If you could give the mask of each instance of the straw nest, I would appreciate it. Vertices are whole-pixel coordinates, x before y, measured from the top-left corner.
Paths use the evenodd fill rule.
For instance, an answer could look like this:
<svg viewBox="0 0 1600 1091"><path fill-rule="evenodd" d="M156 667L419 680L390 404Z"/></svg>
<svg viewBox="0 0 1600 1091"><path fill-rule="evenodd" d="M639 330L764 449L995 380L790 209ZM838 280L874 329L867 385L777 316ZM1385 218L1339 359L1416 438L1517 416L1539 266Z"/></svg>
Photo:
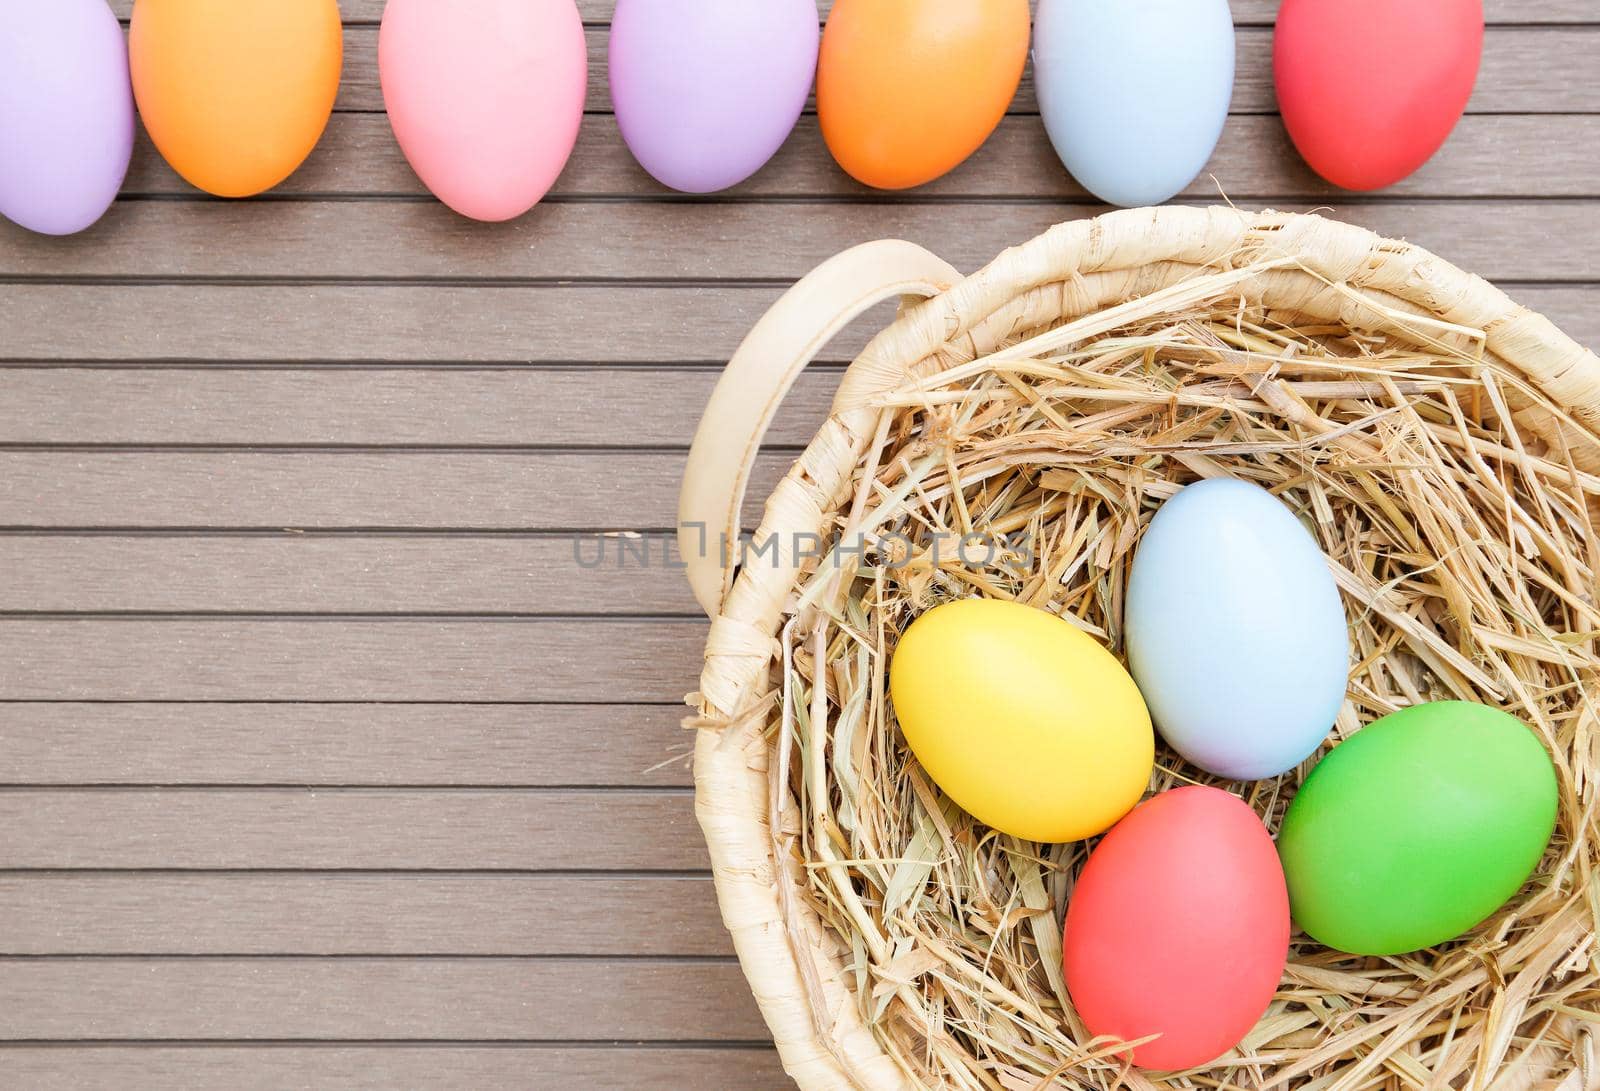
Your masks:
<svg viewBox="0 0 1600 1091"><path fill-rule="evenodd" d="M817 530L831 547L865 537L865 556L796 557L774 574L748 569L725 601L721 623L756 631L748 642L715 633L698 703L700 801L726 917L789 1069L804 1087L1101 1088L1593 1088L1600 1085L1600 958L1597 954L1600 637L1600 448L1593 411L1600 380L1595 359L1479 281L1414 248L1313 218L1214 210L1143 210L1057 228L942 297L906 310L848 374L834 416L769 505L760 535ZM1246 799L1274 832L1301 779L1328 748L1390 711L1433 699L1484 701L1520 717L1551 752L1561 785L1558 829L1533 880L1472 934L1438 948L1392 958L1347 957L1297 935L1272 1007L1238 1049L1205 1070L1143 1074L1083 1030L1061 981L1061 918L1091 844L1036 845L993 833L953 806L922 772L899 736L885 681L898 634L923 610L966 595L1018 600L1058 614L1122 654L1122 601L1131 558L1155 509L1185 483L1222 474L1258 482L1291 507L1325 550L1345 602L1353 645L1347 699L1324 750L1289 775L1259 783L1217 782L1160 747L1150 791L1211 782ZM950 548L966 533L1002 543L998 550Z"/></svg>

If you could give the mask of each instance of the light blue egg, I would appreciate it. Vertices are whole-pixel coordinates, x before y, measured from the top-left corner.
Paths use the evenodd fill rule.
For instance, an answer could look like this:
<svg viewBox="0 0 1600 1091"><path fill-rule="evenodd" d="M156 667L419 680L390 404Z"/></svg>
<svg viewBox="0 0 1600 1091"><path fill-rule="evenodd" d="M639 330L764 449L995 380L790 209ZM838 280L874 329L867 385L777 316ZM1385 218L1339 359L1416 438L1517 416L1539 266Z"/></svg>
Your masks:
<svg viewBox="0 0 1600 1091"><path fill-rule="evenodd" d="M1132 565L1125 605L1125 634L1131 670L1160 733L1186 760L1212 773L1238 781L1268 778L1290 770L1313 753L1328 734L1345 696L1349 654L1346 616L1327 558L1293 512L1268 491L1237 479L1212 479L1183 488L1157 512L1140 543Z"/></svg>
<svg viewBox="0 0 1600 1091"><path fill-rule="evenodd" d="M1079 183L1103 201L1127 207L1160 204L1182 191L1207 164L1223 130L1231 100L1235 66L1234 28L1228 0L1040 0L1035 24L1034 65L1040 107L1046 129L1061 160Z"/></svg>

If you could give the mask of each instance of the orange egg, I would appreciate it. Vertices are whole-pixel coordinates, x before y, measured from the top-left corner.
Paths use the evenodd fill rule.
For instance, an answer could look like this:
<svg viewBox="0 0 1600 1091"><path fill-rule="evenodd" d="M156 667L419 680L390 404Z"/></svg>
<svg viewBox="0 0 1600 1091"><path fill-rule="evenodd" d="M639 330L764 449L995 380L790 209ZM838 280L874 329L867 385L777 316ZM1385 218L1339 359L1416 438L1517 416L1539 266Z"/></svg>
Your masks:
<svg viewBox="0 0 1600 1091"><path fill-rule="evenodd" d="M245 197L270 189L293 173L315 147L332 111L342 68L342 30L337 0L135 0L129 38L131 80L141 117L156 147L175 170L194 186L218 196Z"/></svg>
<svg viewBox="0 0 1600 1091"><path fill-rule="evenodd" d="M824 137L837 162L857 180L882 189L904 189L926 183L950 171L977 150L999 124L1020 83L1028 51L1030 19L1028 0L837 0L825 28L819 62L817 106Z"/></svg>

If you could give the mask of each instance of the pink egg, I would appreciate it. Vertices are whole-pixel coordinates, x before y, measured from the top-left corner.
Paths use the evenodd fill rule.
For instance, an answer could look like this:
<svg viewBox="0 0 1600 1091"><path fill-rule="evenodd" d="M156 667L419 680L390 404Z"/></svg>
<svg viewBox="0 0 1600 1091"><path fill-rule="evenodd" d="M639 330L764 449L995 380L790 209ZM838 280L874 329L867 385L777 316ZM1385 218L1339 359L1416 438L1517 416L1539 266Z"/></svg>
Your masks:
<svg viewBox="0 0 1600 1091"><path fill-rule="evenodd" d="M555 182L575 146L586 94L587 52L582 21L574 0L390 0L385 10L379 38L379 71L385 102L396 138L416 174L441 201L463 215L486 222L517 218L539 201Z"/></svg>

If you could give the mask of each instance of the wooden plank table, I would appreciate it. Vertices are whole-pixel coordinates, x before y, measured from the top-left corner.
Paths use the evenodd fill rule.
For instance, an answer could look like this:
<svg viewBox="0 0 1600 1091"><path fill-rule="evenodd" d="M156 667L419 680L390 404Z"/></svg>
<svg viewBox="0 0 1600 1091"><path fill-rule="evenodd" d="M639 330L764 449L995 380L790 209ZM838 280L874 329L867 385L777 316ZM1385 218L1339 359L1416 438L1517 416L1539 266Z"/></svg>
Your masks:
<svg viewBox="0 0 1600 1091"><path fill-rule="evenodd" d="M703 627L679 571L662 563L686 446L720 363L782 286L840 247L884 235L911 237L968 270L1055 221L1098 211L1052 157L1029 88L976 159L924 190L890 196L862 190L833 167L809 114L773 166L729 195L697 201L662 192L631 161L606 110L605 43L611 0L584 0L593 74L581 145L551 199L513 225L472 225L429 200L392 141L376 84L375 37L382 0L345 0L347 64L338 111L311 162L269 198L232 204L195 195L141 141L124 198L92 232L54 241L0 226L0 1086L25 1088L326 1086L776 1088L785 1082L718 919L694 814L679 701L695 684ZM1600 346L1600 15L1592 0L1491 0L1483 77L1453 141L1419 174L1380 196L1338 194L1311 175L1287 147L1270 89L1271 0L1235 0L1241 58L1234 111L1213 164L1179 200L1318 209L1436 248ZM848 342L798 385L751 490L759 498L821 419Z"/></svg>

